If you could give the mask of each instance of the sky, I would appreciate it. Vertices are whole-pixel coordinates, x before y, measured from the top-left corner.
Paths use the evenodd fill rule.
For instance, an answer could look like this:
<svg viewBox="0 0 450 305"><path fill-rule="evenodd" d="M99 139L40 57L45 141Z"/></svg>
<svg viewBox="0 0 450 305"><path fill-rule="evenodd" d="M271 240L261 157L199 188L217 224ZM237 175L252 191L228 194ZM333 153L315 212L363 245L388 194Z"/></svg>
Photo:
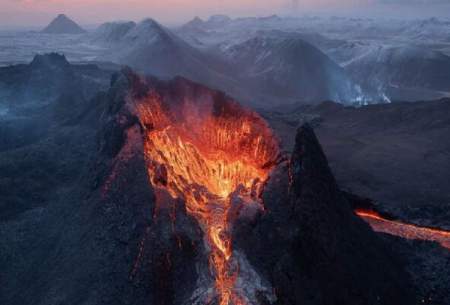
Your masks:
<svg viewBox="0 0 450 305"><path fill-rule="evenodd" d="M226 14L233 17L240 16L264 16L274 14L284 15L323 14L349 15L356 14L370 17L392 15L392 17L411 17L450 16L450 0L0 0L0 26L44 26L59 13L65 13L80 24L98 24L106 21L121 20L133 20L138 21L146 17L151 17L163 23L170 24L182 23L198 16L205 18L214 14Z"/></svg>

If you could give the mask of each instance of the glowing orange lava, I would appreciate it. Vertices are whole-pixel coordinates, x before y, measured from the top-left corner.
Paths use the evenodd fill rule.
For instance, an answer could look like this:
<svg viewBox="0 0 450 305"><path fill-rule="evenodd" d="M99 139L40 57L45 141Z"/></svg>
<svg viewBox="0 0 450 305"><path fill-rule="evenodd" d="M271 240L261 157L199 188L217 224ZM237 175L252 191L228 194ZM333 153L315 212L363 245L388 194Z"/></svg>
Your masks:
<svg viewBox="0 0 450 305"><path fill-rule="evenodd" d="M422 227L416 225L403 223L401 222L389 220L384 218L376 212L369 210L360 210L355 211L356 214L370 224L374 231L381 232L401 237L407 239L426 240L440 243L444 248L450 249L450 232L444 230Z"/></svg>
<svg viewBox="0 0 450 305"><path fill-rule="evenodd" d="M172 104L154 92L150 92L147 97L137 103L136 107L142 126L145 126L145 154L148 164L148 173L153 186L167 190L173 198L180 198L185 201L188 213L196 218L205 233L205 239L210 249L209 262L215 281L215 287L221 305L244 304L243 297L234 289L239 270L238 262L233 259L232 241L230 234L230 227L234 221L231 208L236 197L243 204L251 202L258 202L263 186L278 155L278 144L267 125L259 116L231 101L215 101L207 98L194 101L186 99Z"/></svg>

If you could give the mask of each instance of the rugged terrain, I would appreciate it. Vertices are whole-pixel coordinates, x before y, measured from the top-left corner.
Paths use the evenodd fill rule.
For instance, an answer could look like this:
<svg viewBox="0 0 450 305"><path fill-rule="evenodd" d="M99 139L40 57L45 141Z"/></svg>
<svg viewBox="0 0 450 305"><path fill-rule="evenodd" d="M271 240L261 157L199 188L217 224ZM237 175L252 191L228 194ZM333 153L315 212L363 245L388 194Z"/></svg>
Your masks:
<svg viewBox="0 0 450 305"><path fill-rule="evenodd" d="M30 31L0 31L0 65L29 62L36 53L62 51L70 60L79 62L96 61L130 65L135 69L161 77L183 76L226 92L243 103L261 107L275 104L302 103L318 103L326 99L346 104L372 104L391 100L402 101L433 100L449 96L449 80L445 72L448 66L450 22L446 18L415 19L411 20L304 16L295 18L279 16L232 18L218 14L205 20L198 17L183 25L175 27L165 26L150 18L139 21L108 22L91 31L85 33L66 16L58 16L50 27L52 32L78 32L78 35L51 35ZM314 60L314 70L310 65Z"/></svg>
<svg viewBox="0 0 450 305"><path fill-rule="evenodd" d="M381 209L398 217L421 224L449 228L447 208L450 201L447 174L450 164L449 153L450 143L447 139L450 127L450 103L448 99L430 102L400 103L367 106L359 108L342 106L331 102L326 102L317 106L302 107L284 112L271 112L264 116L279 133L289 151L294 145L290 136L300 122L305 121L312 123L323 146L340 186L356 194L375 200Z"/></svg>
<svg viewBox="0 0 450 305"><path fill-rule="evenodd" d="M52 67L46 74L47 78L56 77L61 69L70 69L75 74L65 85L53 92L57 98L47 100L24 98L15 100L0 122L2 127L18 114L30 124L46 121L45 132L19 145L1 144L0 161L2 166L0 184L2 200L0 258L2 273L1 304L60 304L193 304L203 294L192 294L210 285L214 274L208 271L208 249L215 246L205 242L205 234L198 220L187 207L187 197L171 198L168 192L171 171L150 171L153 158L147 151L151 146L146 134L159 126L153 121L145 121L136 107L135 101L144 100L143 106L153 107L149 100L162 98L164 105L189 101L205 105L199 109L225 122L238 114L247 112L226 95L182 78L168 81L140 77L128 70L113 75L110 84L104 89L73 100L69 84L83 75L97 75L96 69L70 65L60 57L52 55L35 59ZM237 203L249 208L233 210L234 223L229 232L233 249L232 260L241 267L236 284L236 296L257 296L250 300L258 304L393 304L414 304L415 299L430 294L430 285L420 286L424 279L434 273L423 266L430 252L413 265L410 244L373 233L367 224L354 215L351 207L353 199L341 192L312 129L306 124L297 131L283 134L281 151L292 151L289 155L282 153L276 161L262 167L271 169L270 177L261 193L264 210L258 208L258 199L241 189L235 193ZM330 155L332 168L341 154L330 154L325 140L325 152ZM281 114L272 114L271 125L279 132L276 122ZM436 249L433 257L445 265L442 253ZM445 296L445 288L434 285L435 294ZM20 86L24 81L18 76L16 81L3 87ZM307 114L327 106L322 105L301 111ZM32 65L7 68L13 70L32 69ZM252 114L249 122L260 121L258 114ZM213 294L211 305L222 299ZM324 139L320 125L317 129L320 140ZM339 111L333 108L336 118L340 118ZM296 116L294 125L299 126L300 120ZM414 286L419 287L419 294L414 294ZM18 130L11 130L17 135L25 133ZM28 105L24 111L19 105ZM318 121L310 120L313 127Z"/></svg>

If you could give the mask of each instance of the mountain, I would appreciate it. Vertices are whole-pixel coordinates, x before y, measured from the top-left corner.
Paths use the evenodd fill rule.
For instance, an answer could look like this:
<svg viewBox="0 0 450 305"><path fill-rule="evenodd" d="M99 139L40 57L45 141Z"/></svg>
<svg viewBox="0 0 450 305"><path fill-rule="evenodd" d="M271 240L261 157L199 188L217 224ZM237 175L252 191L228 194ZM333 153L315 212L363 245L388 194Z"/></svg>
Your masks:
<svg viewBox="0 0 450 305"><path fill-rule="evenodd" d="M64 14L60 14L45 28L41 31L42 33L53 34L81 34L87 32L83 29L76 23L65 15Z"/></svg>
<svg viewBox="0 0 450 305"><path fill-rule="evenodd" d="M184 73L198 73L202 70L201 67L196 68L198 52L155 21L151 19L147 19L133 26L129 23L120 25L116 24L111 28L116 32L122 33L116 36L115 43L111 48L111 51L109 56L112 60L152 74L159 77L172 77L176 75L192 76ZM105 33L106 35L101 38L104 41L111 33Z"/></svg>
<svg viewBox="0 0 450 305"><path fill-rule="evenodd" d="M108 85L109 81L110 72L103 71L93 64L73 65L68 62L65 56L57 53L48 53L50 54L36 55L30 64L17 65L0 68L0 104L6 103L13 108L30 107L40 107L50 103L60 95L68 92L77 93L88 99L101 89Z"/></svg>
<svg viewBox="0 0 450 305"><path fill-rule="evenodd" d="M57 197L64 184L73 182L79 174L67 175L66 169L84 160L81 156L84 152L86 142L76 140L93 132L88 125L90 111L96 112L96 106L88 103L98 92L107 88L112 74L93 65L71 65L63 55L54 54L36 55L31 64L0 67L0 109L6 109L0 116L0 182L0 221L2 225L24 213L40 207ZM5 257L0 254L0 261L5 262ZM5 232L2 228L0 235L4 236ZM69 141L70 136L74 141ZM13 175L18 180L12 179Z"/></svg>
<svg viewBox="0 0 450 305"><path fill-rule="evenodd" d="M193 46L201 48L206 46L202 41L203 38L208 38L212 33L207 29L205 20L204 22L200 17L196 17L176 30L176 34L183 38L187 42Z"/></svg>
<svg viewBox="0 0 450 305"><path fill-rule="evenodd" d="M405 221L423 225L450 228L450 210L448 210L450 181L446 179L450 161L450 138L446 135L450 134L450 98L435 101L401 102L394 102L390 104L370 105L363 107L347 107L329 101L313 106L301 106L295 109L277 109L282 114L268 113L264 115L277 132L289 151L293 149L294 143L291 136L301 122L308 122L312 125L327 155L340 187L362 197L374 200L379 210L384 211Z"/></svg>
<svg viewBox="0 0 450 305"><path fill-rule="evenodd" d="M243 42L226 44L217 48L198 49L194 47L169 30L151 19L146 19L122 33L116 43L112 44L107 53L101 58L128 65L137 70L163 78L182 76L224 91L245 103L264 107L290 103L318 102L330 99L345 103L360 103L365 99L359 87L350 79L345 71L319 50L296 36L288 35L277 36L262 34ZM214 22L229 20L222 17L213 17ZM193 24L202 24L201 20L196 20ZM105 40L106 35L98 40Z"/></svg>
<svg viewBox="0 0 450 305"><path fill-rule="evenodd" d="M309 122L323 147L340 188L361 198L373 208L395 220L427 227L450 229L450 201L448 171L450 167L450 137L450 98L435 101L405 102L398 102L360 107L349 107L330 102L326 102L312 106L301 106L295 109L289 108L279 108L273 112L263 114L289 152L296 151L293 135L301 124ZM421 301L430 295L434 296L427 304L439 305L448 303L450 292L450 282L444 278L449 270L448 262L450 255L449 250L434 242L402 241L395 237L390 245L406 260L404 263L409 274L413 275ZM352 205L361 206L361 200L352 201ZM259 249L255 248L255 253L266 253ZM299 234L308 235L303 228ZM279 204L287 201L282 197ZM302 166L300 173L306 171ZM284 219L277 223L284 223Z"/></svg>
<svg viewBox="0 0 450 305"><path fill-rule="evenodd" d="M236 77L254 92L266 99L282 98L291 102L306 101L320 101L329 99L346 103L356 102L361 94L357 86L351 80L345 71L314 46L297 37L288 37L258 36L242 43L223 48L222 52L229 62L237 68Z"/></svg>
<svg viewBox="0 0 450 305"><path fill-rule="evenodd" d="M213 28L222 27L227 25L233 21L229 16L225 15L212 15L205 23L207 27L209 27Z"/></svg>
<svg viewBox="0 0 450 305"><path fill-rule="evenodd" d="M388 244L375 237L359 219L355 219L349 207L349 202L341 195L320 144L310 126L306 124L298 128L295 138L295 145L288 163L280 166L275 170L265 188L263 198L267 212L255 221L240 219L238 227L235 231L236 247L242 247L257 270L271 279L274 290L277 291L277 304L389 304L393 301L397 304L415 304L414 298L407 274L402 269L402 265L397 257L389 255ZM290 178L286 177L286 171L291 173Z"/></svg>
<svg viewBox="0 0 450 305"><path fill-rule="evenodd" d="M98 102L88 103L76 90L84 91L76 80L81 77L86 82L90 81L89 77L82 77L75 68L65 87L72 90L64 91L57 99L51 99L45 107L31 107L20 113L9 113L4 117L0 117L0 204L0 235L3 240L0 244L0 261L1 269L11 271L16 270L18 277L2 274L10 280L11 286L0 288L0 304L17 304L24 303L45 304L52 303L55 297L66 299L71 292L58 289L57 296L50 290L62 283L54 272L60 273L54 267L59 264L52 249L72 248L65 242L76 242L79 236L70 227L80 232L78 225L74 226L75 214L67 219L59 208L61 202L84 202L82 193L86 194L85 174L96 147L96 135L99 127L98 123L103 109L101 99L93 100ZM34 238L38 235L46 236L40 243L16 256L11 254ZM83 270L72 265L74 272L62 271L69 278L76 278ZM52 58L39 58L35 63L45 69L47 59L51 62ZM50 85L56 75L52 75L50 70L46 71L51 73L43 75ZM23 230L25 239L20 241L14 237L18 234L17 229ZM26 280L25 273L36 275L36 280ZM70 290L77 295L80 285L74 284ZM65 233L61 235L55 231L62 223ZM23 290L26 285L30 289L25 293L17 294L18 290ZM84 303L76 297L68 303ZM42 265L36 268L35 261L40 260ZM58 58L49 67L58 65ZM14 69L21 70L24 66L15 66ZM79 71L91 69L82 66ZM60 238L65 241L61 244L56 240ZM59 215L54 219L53 211ZM94 81L93 86L100 89Z"/></svg>
<svg viewBox="0 0 450 305"><path fill-rule="evenodd" d="M216 299L214 284L208 258L209 248L205 246L206 234L195 217L187 209L188 197L178 196L176 200L167 193L169 174L182 158L162 159L149 153L154 135L164 130L164 120L153 120L153 110L172 111L167 118L176 120L185 131L182 139L192 140L188 144L175 147L193 150L198 133L183 121L190 119L203 123L219 122L221 129L209 129L210 135L244 137L259 135L268 127L256 113L244 108L224 94L182 78L166 81L137 75L128 69L114 75L108 90L95 96L89 103L68 104L70 122L55 120L45 136L28 145L0 153L0 201L2 205L0 251L0 267L6 284L0 286L0 303L13 305L30 304L42 305L57 302L72 304L177 304L204 304L200 296L204 291L207 300ZM238 220L229 232L233 237L233 266L233 274L240 274L236 283L244 297L250 297L248 304L364 304L414 304L409 277L404 271L400 259L390 250L388 242L376 235L352 213L349 203L338 189L321 148L311 128L305 126L298 131L292 156L263 166L260 170L273 169L264 188L250 192L261 192L264 211L253 201L241 202L234 197L245 194L240 185L233 196L236 209L229 216ZM258 154L259 150L235 139L239 146L229 147L239 157L246 147L252 154L244 161L257 164L267 157ZM235 119L245 119L245 133L236 133L227 128L240 127L242 122ZM271 142L269 132L262 138L256 138L259 147ZM217 149L220 142L200 149ZM149 173L156 168L159 176L150 178ZM185 178L197 169L188 167ZM159 146L160 153L168 153Z"/></svg>
<svg viewBox="0 0 450 305"><path fill-rule="evenodd" d="M197 17L199 16L195 17L190 21L183 25L182 28L188 28L197 29L203 27L205 21L200 18L201 17Z"/></svg>
<svg viewBox="0 0 450 305"><path fill-rule="evenodd" d="M128 22L110 22L102 24L94 33L92 39L93 42L103 44L108 44L106 45L117 43L132 29L136 26L135 22L130 21Z"/></svg>
<svg viewBox="0 0 450 305"><path fill-rule="evenodd" d="M101 58L127 65L142 72L162 78L171 78L177 76L183 76L196 81L230 92L234 92L238 85L225 71L229 69L226 64L214 56L204 53L190 45L169 30L152 19L146 19L129 29L116 43L111 45L109 51Z"/></svg>
<svg viewBox="0 0 450 305"><path fill-rule="evenodd" d="M356 79L358 79L365 84L378 84L388 89L393 97L399 100L403 98L406 100L416 99L415 100L435 98L444 95L450 95L450 77L448 71L450 71L450 57L438 51L434 51L426 48L416 47L380 47L372 50L366 54L350 62L345 68Z"/></svg>

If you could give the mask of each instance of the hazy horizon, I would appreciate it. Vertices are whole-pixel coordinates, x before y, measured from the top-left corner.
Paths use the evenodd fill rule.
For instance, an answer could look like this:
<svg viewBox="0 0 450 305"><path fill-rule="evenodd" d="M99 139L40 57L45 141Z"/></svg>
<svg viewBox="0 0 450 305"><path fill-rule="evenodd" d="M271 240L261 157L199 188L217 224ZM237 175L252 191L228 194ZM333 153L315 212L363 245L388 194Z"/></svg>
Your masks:
<svg viewBox="0 0 450 305"><path fill-rule="evenodd" d="M276 14L283 16L324 15L397 18L415 18L444 17L450 15L450 2L445 0L315 0L235 0L224 2L220 0L207 1L203 0L167 0L163 3L155 1L135 0L126 1L112 0L108 1L104 0L2 0L0 7L0 28L7 27L11 28L20 27L29 28L46 26L57 14L64 13L81 25L96 25L107 21L126 20L138 21L148 17L153 18L164 24L174 25L183 23L197 16L204 18L217 14L225 14L233 17L256 16L265 16Z"/></svg>

